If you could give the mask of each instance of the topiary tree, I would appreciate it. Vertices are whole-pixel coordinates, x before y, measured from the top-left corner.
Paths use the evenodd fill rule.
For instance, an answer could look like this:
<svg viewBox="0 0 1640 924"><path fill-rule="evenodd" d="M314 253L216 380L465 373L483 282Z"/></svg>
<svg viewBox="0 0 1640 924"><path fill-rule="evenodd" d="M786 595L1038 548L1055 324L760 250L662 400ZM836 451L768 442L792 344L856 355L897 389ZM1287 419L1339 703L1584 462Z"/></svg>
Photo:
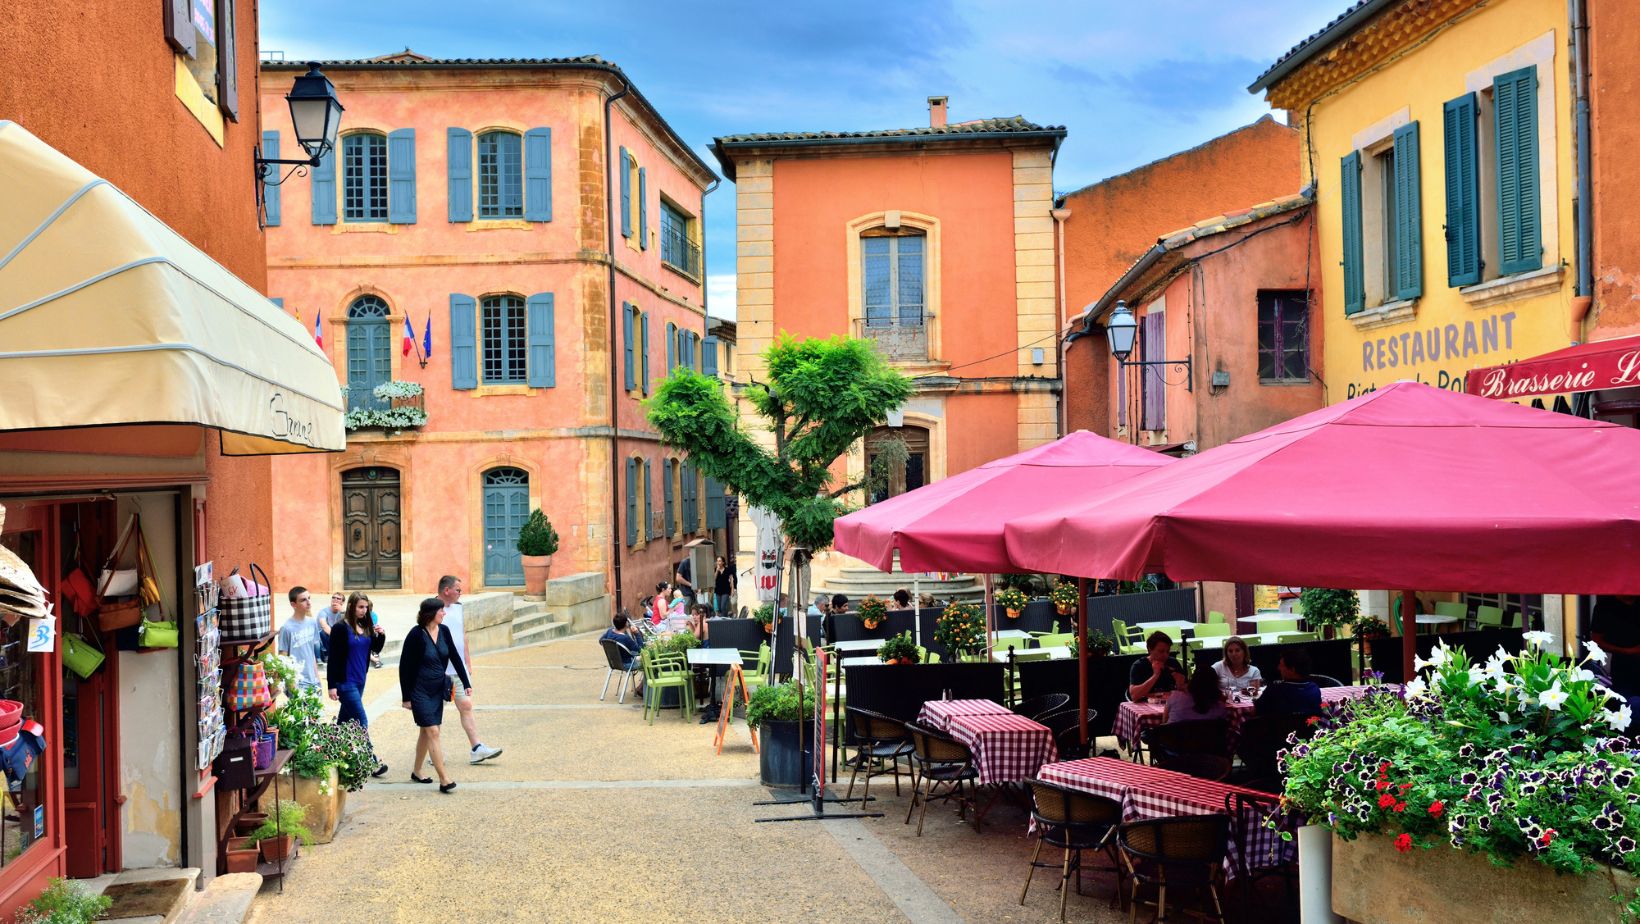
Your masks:
<svg viewBox="0 0 1640 924"><path fill-rule="evenodd" d="M521 527L516 544L521 556L549 556L555 554L559 547L559 536L541 508L536 508L532 512L525 524Z"/></svg>
<svg viewBox="0 0 1640 924"><path fill-rule="evenodd" d="M773 435L773 448L766 448L741 426L720 380L683 368L664 380L648 403L648 418L669 445L687 452L693 465L707 476L733 489L747 504L771 510L781 521L784 533L793 544L817 551L833 543L833 520L849 510L842 499L851 492L868 487L894 464L904 465L904 452L879 452L876 467L858 482L835 486L829 467L911 395L910 381L889 367L869 341L842 337L800 340L784 335L764 354L769 380L745 385L742 394Z"/></svg>

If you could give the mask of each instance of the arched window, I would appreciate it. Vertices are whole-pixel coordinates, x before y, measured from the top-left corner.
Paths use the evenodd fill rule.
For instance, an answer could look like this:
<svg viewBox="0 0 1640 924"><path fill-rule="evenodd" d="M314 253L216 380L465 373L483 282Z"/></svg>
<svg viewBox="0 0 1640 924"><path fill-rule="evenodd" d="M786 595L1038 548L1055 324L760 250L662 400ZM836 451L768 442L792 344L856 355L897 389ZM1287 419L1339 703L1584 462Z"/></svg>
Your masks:
<svg viewBox="0 0 1640 924"><path fill-rule="evenodd" d="M525 300L516 294L486 296L481 302L482 368L484 384L527 383L527 361L528 355Z"/></svg>
<svg viewBox="0 0 1640 924"><path fill-rule="evenodd" d="M483 475L483 528L485 585L492 587L523 585L524 581L521 559L517 547L518 535L529 515L529 473L517 468L503 467L488 470Z"/></svg>
<svg viewBox="0 0 1640 924"><path fill-rule="evenodd" d="M876 228L862 232L861 241L864 315L867 327L922 327L924 323L926 236L921 230Z"/></svg>
<svg viewBox="0 0 1640 924"><path fill-rule="evenodd" d="M348 402L349 409L384 409L388 402L375 397L373 389L391 379L391 332L388 318L389 310L384 300L374 295L365 295L356 299L348 308L347 352Z"/></svg>
<svg viewBox="0 0 1640 924"><path fill-rule="evenodd" d="M342 138L343 220L349 222L384 222L388 220L388 194L387 141L384 135L371 132L355 132Z"/></svg>
<svg viewBox="0 0 1640 924"><path fill-rule="evenodd" d="M478 162L479 219L523 218L524 209L522 138L514 132L493 131L480 134L477 141Z"/></svg>

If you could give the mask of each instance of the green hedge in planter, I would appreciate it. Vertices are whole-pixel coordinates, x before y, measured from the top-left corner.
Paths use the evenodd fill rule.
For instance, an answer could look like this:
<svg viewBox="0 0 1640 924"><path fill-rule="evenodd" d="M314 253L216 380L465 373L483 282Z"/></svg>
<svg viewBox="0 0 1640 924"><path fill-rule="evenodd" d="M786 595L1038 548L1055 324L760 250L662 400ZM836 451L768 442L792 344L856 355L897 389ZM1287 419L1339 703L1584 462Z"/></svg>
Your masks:
<svg viewBox="0 0 1640 924"><path fill-rule="evenodd" d="M806 719L813 713L815 700L813 688L808 686L803 687L801 704L799 703L797 685L793 683L783 683L761 687L754 692L746 709L746 720L749 726L756 728L766 721L798 721Z"/></svg>

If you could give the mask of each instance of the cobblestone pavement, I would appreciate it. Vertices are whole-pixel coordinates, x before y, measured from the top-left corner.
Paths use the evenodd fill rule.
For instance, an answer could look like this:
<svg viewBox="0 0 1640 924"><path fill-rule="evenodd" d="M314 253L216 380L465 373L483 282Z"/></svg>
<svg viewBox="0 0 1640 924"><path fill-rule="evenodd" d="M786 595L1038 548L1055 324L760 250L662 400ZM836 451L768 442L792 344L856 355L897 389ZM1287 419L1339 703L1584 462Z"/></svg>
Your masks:
<svg viewBox="0 0 1640 924"><path fill-rule="evenodd" d="M597 700L605 672L600 651L591 636L480 656L473 683L484 743L505 747L505 754L485 764L451 763L458 788L448 796L407 780L415 736L408 713L398 707L394 671L372 672L366 696L378 752L392 767L384 780L348 797L346 821L332 844L305 848L283 887L267 883L249 918L262 924L349 921L583 921L595 922L716 921L1047 922L1059 919L1055 875L1039 871L1025 907L1017 903L1031 848L1022 807L999 803L979 834L939 803L930 809L923 838L903 822L910 799L895 796L890 778L872 789L885 818L758 824L754 819L807 814L803 806L755 806L771 793L757 784L757 759L742 723L719 756L711 747L712 727L682 721L673 710L646 726L636 705ZM1070 896L1070 920L1112 922L1128 917L1107 907L1113 884L1109 874L1089 874L1083 896ZM447 753L461 755L467 744L451 707L443 730Z"/></svg>

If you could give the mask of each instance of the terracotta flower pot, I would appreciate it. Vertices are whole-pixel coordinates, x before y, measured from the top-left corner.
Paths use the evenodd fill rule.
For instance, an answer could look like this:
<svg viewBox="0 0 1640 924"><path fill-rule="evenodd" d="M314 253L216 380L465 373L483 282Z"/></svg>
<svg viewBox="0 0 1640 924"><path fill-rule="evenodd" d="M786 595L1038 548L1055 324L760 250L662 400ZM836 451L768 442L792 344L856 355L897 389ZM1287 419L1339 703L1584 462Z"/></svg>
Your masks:
<svg viewBox="0 0 1640 924"><path fill-rule="evenodd" d="M249 839L242 837L229 838L224 856L226 868L228 873L243 872L255 872L257 867L260 854L257 847L249 844Z"/></svg>
<svg viewBox="0 0 1640 924"><path fill-rule="evenodd" d="M1006 614L1009 619L1018 619L1023 610L1010 608L1006 610Z"/></svg>
<svg viewBox="0 0 1640 924"><path fill-rule="evenodd" d="M241 836L247 835L261 825L269 817L263 812L243 812L238 817L235 823L236 832Z"/></svg>
<svg viewBox="0 0 1640 924"><path fill-rule="evenodd" d="M534 556L522 555L521 561L525 577L525 594L539 596L545 594L545 585L549 578L552 559L552 555L542 556Z"/></svg>
<svg viewBox="0 0 1640 924"><path fill-rule="evenodd" d="M1070 615L1076 613L1076 608L1074 604L1056 603L1056 610L1059 615Z"/></svg>
<svg viewBox="0 0 1640 924"><path fill-rule="evenodd" d="M282 835L265 839L259 842L259 850L262 859L269 862L278 862L289 856L293 850L295 839L294 835Z"/></svg>
<svg viewBox="0 0 1640 924"><path fill-rule="evenodd" d="M763 631L767 634L772 634L773 628L773 623L772 622L768 623L762 623L761 626Z"/></svg>
<svg viewBox="0 0 1640 924"><path fill-rule="evenodd" d="M864 627L868 630L876 630L880 624L880 620L872 619L865 619L862 620Z"/></svg>

